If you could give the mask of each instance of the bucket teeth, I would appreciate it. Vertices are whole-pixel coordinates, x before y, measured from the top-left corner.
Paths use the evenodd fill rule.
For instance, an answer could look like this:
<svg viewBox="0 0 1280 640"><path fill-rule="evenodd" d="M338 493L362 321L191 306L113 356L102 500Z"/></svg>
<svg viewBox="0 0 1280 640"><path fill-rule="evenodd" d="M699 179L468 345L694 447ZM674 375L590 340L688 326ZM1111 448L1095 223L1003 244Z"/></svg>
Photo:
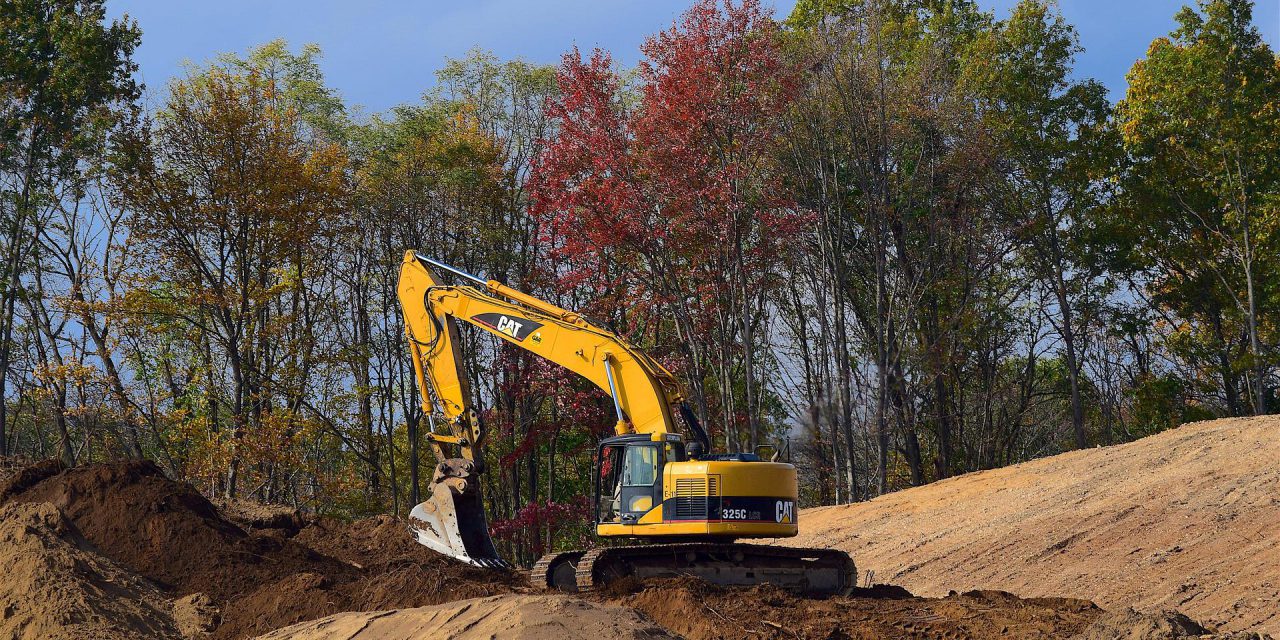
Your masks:
<svg viewBox="0 0 1280 640"><path fill-rule="evenodd" d="M448 459L437 466L430 488L430 498L411 509L409 527L418 542L438 552L475 566L502 569L512 566L500 557L490 537L474 464L466 459Z"/></svg>

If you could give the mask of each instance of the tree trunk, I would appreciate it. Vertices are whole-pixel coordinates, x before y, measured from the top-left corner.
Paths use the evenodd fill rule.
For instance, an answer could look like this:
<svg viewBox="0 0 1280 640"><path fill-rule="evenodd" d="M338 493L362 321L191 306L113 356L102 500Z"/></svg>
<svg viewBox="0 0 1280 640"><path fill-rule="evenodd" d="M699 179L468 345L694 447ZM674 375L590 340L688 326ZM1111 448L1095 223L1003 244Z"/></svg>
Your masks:
<svg viewBox="0 0 1280 640"><path fill-rule="evenodd" d="M1070 390L1070 401L1072 413L1072 425L1076 448L1081 450L1087 446L1087 435L1085 429L1084 418L1079 379L1080 365L1078 360L1073 309L1068 293L1063 272L1062 263L1056 230L1050 230L1051 249L1053 253L1054 289L1061 315L1061 324L1060 333L1063 339Z"/></svg>
<svg viewBox="0 0 1280 640"><path fill-rule="evenodd" d="M1245 268L1248 310L1247 317L1251 351L1253 356L1255 387L1254 392L1255 398L1254 415L1265 415L1268 411L1267 407L1265 383L1266 379L1266 366L1262 353L1257 323L1257 313L1252 272L1252 260L1246 260ZM1250 238L1246 229L1245 240L1247 246ZM1246 252L1250 251L1250 247L1246 246Z"/></svg>
<svg viewBox="0 0 1280 640"><path fill-rule="evenodd" d="M36 143L41 137L43 129L37 125L30 134L23 172L22 189L15 206L14 216L9 229L10 247L5 263L6 270L0 279L4 286L2 303L3 315L0 319L3 325L0 329L0 455L8 455L6 432L8 425L6 390L11 357L11 341L15 324L16 302L20 288L22 259L26 241L23 237L26 228L25 219L31 212L31 185L35 172ZM38 97L32 104L40 104Z"/></svg>
<svg viewBox="0 0 1280 640"><path fill-rule="evenodd" d="M849 502L857 501L858 491L855 457L855 441L852 425L852 375L851 356L848 349L848 335L844 305L844 298L838 280L835 298L835 306L836 316L835 321L834 354L837 360L838 377L837 382L839 417L846 450L846 462L845 473Z"/></svg>

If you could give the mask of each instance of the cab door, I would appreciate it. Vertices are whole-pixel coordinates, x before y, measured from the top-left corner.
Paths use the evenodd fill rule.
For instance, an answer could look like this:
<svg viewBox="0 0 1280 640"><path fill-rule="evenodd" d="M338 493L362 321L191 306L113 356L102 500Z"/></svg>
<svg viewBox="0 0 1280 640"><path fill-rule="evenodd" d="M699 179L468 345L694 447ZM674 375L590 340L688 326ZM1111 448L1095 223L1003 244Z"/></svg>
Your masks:
<svg viewBox="0 0 1280 640"><path fill-rule="evenodd" d="M597 509L597 522L613 524L632 524L643 515L661 502L661 473L663 462L662 450L658 443L645 443L605 444L600 448L598 460Z"/></svg>

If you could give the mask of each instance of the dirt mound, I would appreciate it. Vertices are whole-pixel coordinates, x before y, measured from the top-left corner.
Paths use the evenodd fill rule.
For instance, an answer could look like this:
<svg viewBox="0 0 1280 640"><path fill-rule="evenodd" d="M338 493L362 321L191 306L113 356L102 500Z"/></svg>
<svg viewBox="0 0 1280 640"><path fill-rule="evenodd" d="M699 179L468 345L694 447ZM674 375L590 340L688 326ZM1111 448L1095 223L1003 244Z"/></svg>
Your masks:
<svg viewBox="0 0 1280 640"><path fill-rule="evenodd" d="M0 465L0 505L35 484L47 478L61 473L66 467L59 459L48 459L37 463L28 465L10 464Z"/></svg>
<svg viewBox="0 0 1280 640"><path fill-rule="evenodd" d="M783 543L801 546L827 546L849 551L861 569L874 571L876 579L899 584L921 595L939 596L951 589L995 588L1028 597L1053 595L1089 598L1106 609L1152 611L1175 609L1220 629L1280 633L1280 493L1280 417L1264 417L1194 423L1125 445L1073 452L1006 468L966 475L853 505L807 510L799 518L801 535Z"/></svg>
<svg viewBox="0 0 1280 640"><path fill-rule="evenodd" d="M286 506L263 504L255 501L242 499L217 499L212 501L224 517L247 531L258 530L280 530L285 535L294 535L307 524L307 518L297 510Z"/></svg>
<svg viewBox="0 0 1280 640"><path fill-rule="evenodd" d="M92 465L59 471L49 466L19 471L11 480L10 503L50 503L60 509L92 545L110 559L156 582L171 598L201 593L208 598L183 616L184 626L210 628L214 638L245 638L294 623L344 611L362 611L436 604L447 600L509 592L523 585L523 578L511 573L482 571L450 560L413 543L403 524L388 517L350 523L323 521L303 525L301 518L272 509L239 506L232 511L251 531L236 525L191 486L170 480L149 461Z"/></svg>
<svg viewBox="0 0 1280 640"><path fill-rule="evenodd" d="M19 639L62 639L95 638L107 640L144 637L162 639L179 637L167 600L154 586L96 553L53 505L36 503L0 505L0 565L5 571L0 577L0 637Z"/></svg>
<svg viewBox="0 0 1280 640"><path fill-rule="evenodd" d="M202 591L220 603L288 575L309 570L340 574L349 567L275 534L249 534L221 516L217 509L191 486L169 480L152 462L130 462L82 466L48 477L16 494L12 499L19 502L48 502L62 510L91 543L107 556L181 595Z"/></svg>
<svg viewBox="0 0 1280 640"><path fill-rule="evenodd" d="M261 636L261 640L409 640L421 638L495 640L600 640L604 639L655 640L674 637L631 609L595 603L561 594L539 594L535 595L505 595L461 601L429 607L368 613L346 613L286 628Z"/></svg>
<svg viewBox="0 0 1280 640"><path fill-rule="evenodd" d="M299 543L360 568L363 574L351 587L360 594L359 603L364 610L427 606L462 599L493 595L528 588L524 574L483 569L451 560L417 543L403 521L385 515L347 523L323 519L311 523L294 538Z"/></svg>
<svg viewBox="0 0 1280 640"><path fill-rule="evenodd" d="M637 609L670 630L692 640L725 640L741 638L832 638L871 639L896 638L944 639L959 638L1005 638L1038 639L1065 638L1085 630L1104 612L1088 601L1061 598L1021 599L1003 592L977 591L934 599L913 597L896 588L863 589L848 597L834 597L820 600L800 598L769 585L745 589L720 588L694 579L680 578L633 583L634 594L614 592L603 596L613 603Z"/></svg>
<svg viewBox="0 0 1280 640"><path fill-rule="evenodd" d="M1070 640L1173 640L1190 639L1227 640L1262 640L1263 636L1247 632L1239 632L1223 634L1214 634L1184 615L1176 612L1161 612L1153 614L1143 614L1130 609L1123 611L1105 613L1083 632L1075 636Z"/></svg>
<svg viewBox="0 0 1280 640"><path fill-rule="evenodd" d="M312 550L344 565L345 569L339 572L321 570L301 571L264 585L228 603L223 613L224 622L215 635L220 638L239 638L248 637L296 623L346 611L369 611L433 605L460 599L493 595L528 589L523 576L510 572L488 571L455 562L413 542L403 522L387 516L346 523L325 519L310 523L289 542Z"/></svg>

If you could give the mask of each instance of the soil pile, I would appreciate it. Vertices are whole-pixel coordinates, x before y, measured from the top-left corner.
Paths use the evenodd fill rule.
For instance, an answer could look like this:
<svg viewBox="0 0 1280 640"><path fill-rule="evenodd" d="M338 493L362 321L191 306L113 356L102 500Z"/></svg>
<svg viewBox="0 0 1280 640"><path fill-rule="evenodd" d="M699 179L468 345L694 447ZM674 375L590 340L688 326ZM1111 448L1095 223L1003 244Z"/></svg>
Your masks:
<svg viewBox="0 0 1280 640"><path fill-rule="evenodd" d="M363 575L352 584L352 593L356 594L363 610L427 606L457 600L528 589L527 580L523 573L496 571L466 565L447 558L416 542L403 521L384 515L348 523L324 519L312 522L293 539L328 556L339 559L361 569Z"/></svg>
<svg viewBox="0 0 1280 640"><path fill-rule="evenodd" d="M420 606L461 598L509 592L523 584L523 579L511 573L482 571L448 559L413 543L403 524L387 517L354 523L314 522L303 526L301 517L236 512L251 524L272 525L259 528L234 524L190 485L171 481L151 462L88 465L64 471L42 463L18 472L9 480L7 499L10 504L49 504L59 509L104 557L154 582L167 596L176 598L201 594L180 616L184 628L211 631L214 638L245 638L301 621L341 612Z"/></svg>
<svg viewBox="0 0 1280 640"><path fill-rule="evenodd" d="M925 596L942 596L952 589L999 588L1025 597L1064 596L1090 599L1107 609L1178 610L1220 629L1280 633L1280 479L1280 417L1217 420L1192 424L1124 445L1073 452L1001 469L970 474L853 505L806 510L799 519L801 535L784 544L841 548L851 553L861 570Z"/></svg>
<svg viewBox="0 0 1280 640"><path fill-rule="evenodd" d="M429 607L369 613L345 613L293 626L262 636L260 640L408 640L426 638L445 640L601 640L605 639L638 640L675 639L671 635L631 609L592 602L562 594L540 594L536 595L505 595L467 600Z"/></svg>
<svg viewBox="0 0 1280 640"><path fill-rule="evenodd" d="M247 531L279 529L285 535L294 535L308 522L298 510L282 505L271 505L243 499L217 499L212 501L224 517Z"/></svg>
<svg viewBox="0 0 1280 640"><path fill-rule="evenodd" d="M860 590L851 596L818 600L801 598L774 587L760 586L747 589L722 588L692 579L662 579L639 583L615 588L605 596L610 602L637 609L668 629L692 640L726 640L750 637L775 638L843 638L862 639L903 638L1004 638L1037 639L1068 638L1087 628L1104 613L1089 601L1061 598L1021 599L1003 592L977 591L934 599L913 597L901 589L886 587Z"/></svg>
<svg viewBox="0 0 1280 640"><path fill-rule="evenodd" d="M343 574L351 567L274 534L249 534L221 516L217 509L190 485L171 481L151 462L88 465L67 470L37 482L11 498L16 502L46 502L58 507L95 546L108 557L181 595L204 591L216 601L225 602L266 583L303 571Z"/></svg>
<svg viewBox="0 0 1280 640"><path fill-rule="evenodd" d="M228 603L223 610L224 621L215 634L217 638L240 638L253 636L296 623L346 611L370 611L432 605L459 599L506 593L526 588L524 576L514 573L483 570L453 561L413 542L404 523L386 516L348 523L324 520L309 523L287 542L322 556L327 562L310 568L303 568L278 580L265 582ZM343 568L335 571L328 566L338 562Z"/></svg>
<svg viewBox="0 0 1280 640"><path fill-rule="evenodd" d="M8 504L0 507L0 567L5 568L0 580L0 637L20 639L64 639L97 638L108 640L131 638L178 638L178 630L170 615L169 603L153 585L97 554L57 509L47 504Z"/></svg>
<svg viewBox="0 0 1280 640"><path fill-rule="evenodd" d="M1214 634L1184 615L1174 612L1161 612L1153 614L1142 614L1131 610L1105 613L1083 632L1070 640L1172 640L1197 639L1232 640L1265 640L1263 635L1247 632L1231 632L1223 634Z"/></svg>
<svg viewBox="0 0 1280 640"><path fill-rule="evenodd" d="M67 467L58 459L49 459L32 464L21 464L12 458L6 458L0 465L0 505L33 485L47 478L62 472Z"/></svg>

